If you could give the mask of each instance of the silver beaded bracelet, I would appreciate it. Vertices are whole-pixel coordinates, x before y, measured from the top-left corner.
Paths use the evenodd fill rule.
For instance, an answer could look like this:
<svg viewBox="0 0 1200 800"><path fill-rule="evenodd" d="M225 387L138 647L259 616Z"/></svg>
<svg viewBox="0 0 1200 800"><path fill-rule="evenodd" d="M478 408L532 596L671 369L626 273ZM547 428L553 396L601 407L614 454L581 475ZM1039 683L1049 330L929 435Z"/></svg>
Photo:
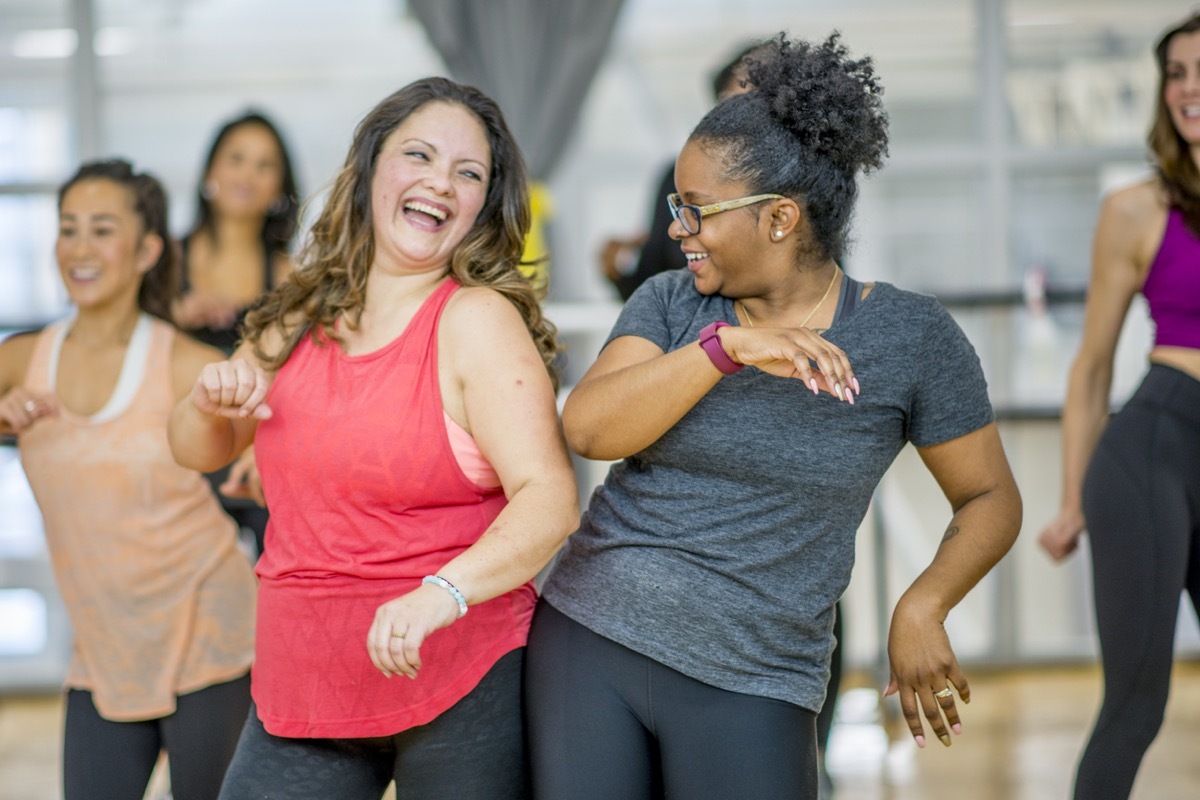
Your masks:
<svg viewBox="0 0 1200 800"><path fill-rule="evenodd" d="M458 606L458 618L465 616L468 610L468 606L464 595L455 586L445 579L437 575L427 575L422 580L422 584L430 584L438 586L448 591Z"/></svg>

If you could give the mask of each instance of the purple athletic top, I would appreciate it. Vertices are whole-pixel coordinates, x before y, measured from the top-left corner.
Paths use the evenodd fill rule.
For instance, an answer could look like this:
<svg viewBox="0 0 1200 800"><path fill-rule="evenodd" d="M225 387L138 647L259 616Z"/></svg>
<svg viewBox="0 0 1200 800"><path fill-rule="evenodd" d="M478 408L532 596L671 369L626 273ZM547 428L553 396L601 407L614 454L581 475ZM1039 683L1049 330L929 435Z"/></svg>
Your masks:
<svg viewBox="0 0 1200 800"><path fill-rule="evenodd" d="M1155 345L1186 347L1200 349L1200 239L1188 228L1182 213L1178 208L1171 208L1162 242L1145 281L1142 292L1148 302L1150 313L1156 327Z"/></svg>

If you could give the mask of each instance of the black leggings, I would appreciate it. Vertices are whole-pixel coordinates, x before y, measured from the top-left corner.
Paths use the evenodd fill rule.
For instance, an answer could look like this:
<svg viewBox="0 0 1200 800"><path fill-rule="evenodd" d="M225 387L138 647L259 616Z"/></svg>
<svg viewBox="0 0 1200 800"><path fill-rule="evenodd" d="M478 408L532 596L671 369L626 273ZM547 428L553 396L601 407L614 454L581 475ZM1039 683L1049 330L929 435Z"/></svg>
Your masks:
<svg viewBox="0 0 1200 800"><path fill-rule="evenodd" d="M1083 504L1091 546L1096 617L1105 682L1104 700L1089 742L1078 768L1074 796L1080 800L1127 799L1144 753L1159 731L1168 697L1180 593L1186 589L1195 608L1200 611L1200 382L1173 368L1154 364L1130 402L1110 422L1098 445L1085 477Z"/></svg>
<svg viewBox="0 0 1200 800"><path fill-rule="evenodd" d="M817 796L815 713L786 702L719 689L693 679L596 634L542 601L536 610L530 640L526 678L527 711L535 798L542 800L740 800L748 798L772 798L778 800L814 800Z"/></svg>
<svg viewBox="0 0 1200 800"><path fill-rule="evenodd" d="M220 795L221 800L331 800L379 800L390 782L395 779L397 800L525 800L529 795L521 703L521 677L525 650L517 649L503 656L468 695L428 724L385 737L332 739L299 739L278 737L266 732L252 707Z"/></svg>
<svg viewBox="0 0 1200 800"><path fill-rule="evenodd" d="M161 750L167 750L173 799L178 800L212 800L217 797L224 773L234 752L241 726L250 703L250 682L249 675L177 697L175 712L167 717L147 721L117 722L100 717L89 691L70 689L66 697L64 752L64 800L142 800Z"/></svg>

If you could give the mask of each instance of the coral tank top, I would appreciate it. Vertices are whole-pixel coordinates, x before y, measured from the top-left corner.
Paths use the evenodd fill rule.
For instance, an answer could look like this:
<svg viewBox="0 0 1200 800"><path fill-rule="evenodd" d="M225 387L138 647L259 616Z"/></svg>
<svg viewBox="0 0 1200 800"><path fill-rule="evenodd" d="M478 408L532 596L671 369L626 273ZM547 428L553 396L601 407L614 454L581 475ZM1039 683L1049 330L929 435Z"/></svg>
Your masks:
<svg viewBox="0 0 1200 800"><path fill-rule="evenodd" d="M448 278L432 293L399 337L375 352L351 356L321 334L303 339L277 374L266 400L275 414L259 424L255 451L271 513L264 553L257 565L260 582L253 694L261 721L271 734L290 737L381 737L429 722L470 692L501 656L525 644L535 598L532 582L477 606L451 626L433 633L421 646L422 670L416 680L385 678L370 661L364 642L378 606L418 587L423 576L432 574L476 542L507 503L501 489L474 484L456 460L447 432L438 379L437 329L442 312L458 285Z"/></svg>

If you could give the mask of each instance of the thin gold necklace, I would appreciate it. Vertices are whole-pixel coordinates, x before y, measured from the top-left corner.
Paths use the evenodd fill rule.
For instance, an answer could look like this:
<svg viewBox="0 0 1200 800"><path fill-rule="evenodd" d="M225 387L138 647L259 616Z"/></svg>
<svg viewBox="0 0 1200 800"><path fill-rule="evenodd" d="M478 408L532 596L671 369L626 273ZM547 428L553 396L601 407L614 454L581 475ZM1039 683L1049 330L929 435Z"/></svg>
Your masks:
<svg viewBox="0 0 1200 800"><path fill-rule="evenodd" d="M835 272L825 292L798 327L805 327L817 311L823 304L828 297L840 272L840 268L835 264ZM754 327L752 319L743 301L739 300L734 303L739 304L749 326Z"/></svg>

